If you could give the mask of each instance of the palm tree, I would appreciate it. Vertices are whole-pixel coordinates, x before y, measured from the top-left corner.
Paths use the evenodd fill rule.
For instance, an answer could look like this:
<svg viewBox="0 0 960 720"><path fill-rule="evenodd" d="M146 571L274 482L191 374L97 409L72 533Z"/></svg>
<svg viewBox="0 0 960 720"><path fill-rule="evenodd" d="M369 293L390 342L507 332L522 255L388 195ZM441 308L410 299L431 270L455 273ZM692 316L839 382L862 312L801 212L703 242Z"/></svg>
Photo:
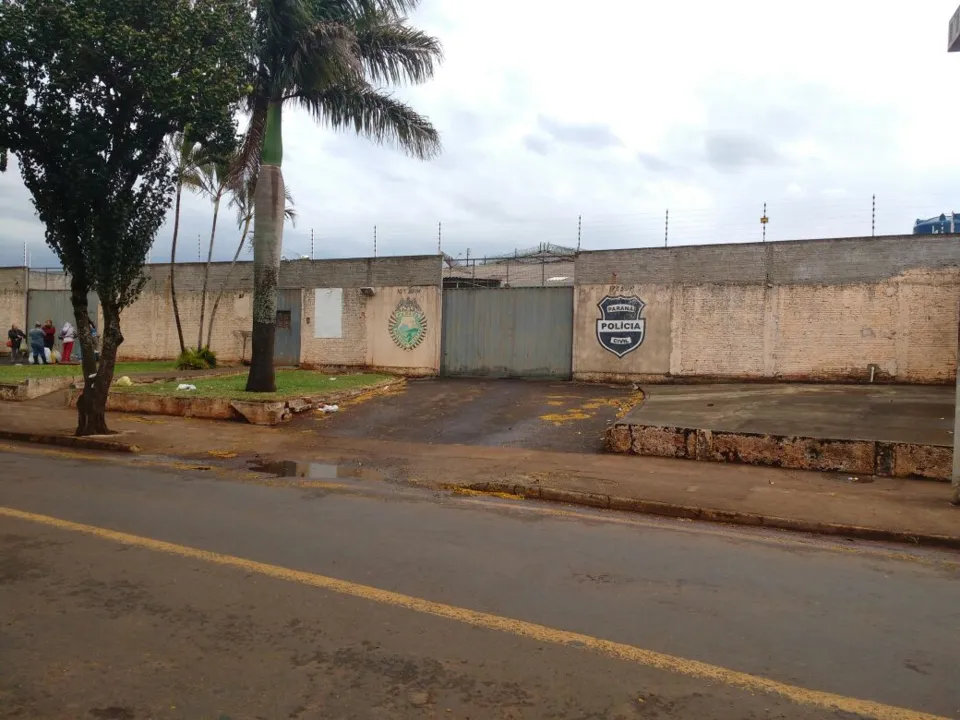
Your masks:
<svg viewBox="0 0 960 720"><path fill-rule="evenodd" d="M236 160L235 156L213 159L205 159L196 171L194 188L197 192L209 198L213 204L213 216L206 264L204 269L199 317L197 350L201 350L203 346L203 327L205 312L207 291L220 206L222 199L232 187L236 186L236 175L233 171L232 165Z"/></svg>
<svg viewBox="0 0 960 720"><path fill-rule="evenodd" d="M201 151L199 144L190 140L184 132L176 132L168 138L167 143L168 152L174 165L176 188L175 199L174 224L171 251L170 275L171 297L181 353L186 349L175 289L175 270L177 243L178 238L182 191L184 187L195 187L197 182L197 169Z"/></svg>
<svg viewBox="0 0 960 720"><path fill-rule="evenodd" d="M240 238L235 254L220 287L212 308L209 321L207 336L207 347L211 345L213 327L216 313L239 257L244 247L249 246L250 226L254 217L253 197L254 186L252 182L247 182L231 189L232 197L229 204L237 209L237 227L241 231ZM294 207L294 201L289 189L285 187L285 220L289 220L295 227L298 214Z"/></svg>
<svg viewBox="0 0 960 720"><path fill-rule="evenodd" d="M415 157L426 159L440 152L439 134L427 119L379 88L379 84L421 83L429 79L442 56L439 40L407 25L404 13L414 9L420 0L259 0L255 13L255 78L246 103L250 118L241 156L245 169L256 179L254 225L254 290L251 368L246 387L247 391L271 392L276 390L273 363L277 290L282 243L284 192L282 170L282 107L289 101L309 111L317 121L335 129L350 129L377 142L391 141Z"/></svg>

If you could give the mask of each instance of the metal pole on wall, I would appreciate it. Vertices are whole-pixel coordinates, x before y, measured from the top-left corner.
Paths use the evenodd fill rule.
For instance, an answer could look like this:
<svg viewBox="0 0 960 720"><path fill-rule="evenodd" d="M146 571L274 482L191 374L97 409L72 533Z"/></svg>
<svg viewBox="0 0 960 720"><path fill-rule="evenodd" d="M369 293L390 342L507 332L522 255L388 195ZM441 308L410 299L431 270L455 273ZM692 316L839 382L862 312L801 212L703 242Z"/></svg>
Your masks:
<svg viewBox="0 0 960 720"><path fill-rule="evenodd" d="M872 197L872 204L871 227L871 236L875 236L875 222L876 200L876 196L875 193Z"/></svg>
<svg viewBox="0 0 960 720"><path fill-rule="evenodd" d="M765 242L766 232L767 225L769 221L767 214L767 204L768 203L764 202L763 207L763 214L760 221L762 226L762 242Z"/></svg>
<svg viewBox="0 0 960 720"><path fill-rule="evenodd" d="M952 484L951 502L955 505L960 505L960 322L958 322L957 347L957 362L953 451ZM959 7L950 20L948 27L948 52L960 52L960 9Z"/></svg>
<svg viewBox="0 0 960 720"><path fill-rule="evenodd" d="M438 221L438 255L442 253L442 221Z"/></svg>
<svg viewBox="0 0 960 720"><path fill-rule="evenodd" d="M377 227L378 226L374 225L373 230L373 255L376 259L377 255Z"/></svg>
<svg viewBox="0 0 960 720"><path fill-rule="evenodd" d="M664 247L668 247L668 242L669 220L669 209L667 209L665 213L665 226Z"/></svg>
<svg viewBox="0 0 960 720"><path fill-rule="evenodd" d="M579 252L581 247L582 220L582 215L578 215L578 221L577 244L577 252Z"/></svg>
<svg viewBox="0 0 960 720"><path fill-rule="evenodd" d="M314 230L315 229L311 228L311 260L315 260L315 243Z"/></svg>

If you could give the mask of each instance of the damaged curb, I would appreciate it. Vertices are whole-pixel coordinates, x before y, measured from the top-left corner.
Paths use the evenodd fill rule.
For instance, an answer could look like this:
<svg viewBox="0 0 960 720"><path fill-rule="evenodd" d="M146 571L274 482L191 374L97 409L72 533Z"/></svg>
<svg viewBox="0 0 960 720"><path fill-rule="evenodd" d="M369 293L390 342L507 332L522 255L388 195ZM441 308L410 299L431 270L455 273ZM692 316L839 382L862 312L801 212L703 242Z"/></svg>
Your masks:
<svg viewBox="0 0 960 720"><path fill-rule="evenodd" d="M565 503L590 507L701 521L777 529L826 535L850 537L873 541L894 542L918 546L960 549L960 536L918 533L835 523L824 523L746 512L698 507L644 499L622 497L530 485L495 482L481 482L459 487L482 493L506 493L528 499Z"/></svg>
<svg viewBox="0 0 960 720"><path fill-rule="evenodd" d="M0 430L0 439L37 444L50 445L70 448L129 453L137 453L141 450L136 445L114 441L100 439L96 438L34 433Z"/></svg>

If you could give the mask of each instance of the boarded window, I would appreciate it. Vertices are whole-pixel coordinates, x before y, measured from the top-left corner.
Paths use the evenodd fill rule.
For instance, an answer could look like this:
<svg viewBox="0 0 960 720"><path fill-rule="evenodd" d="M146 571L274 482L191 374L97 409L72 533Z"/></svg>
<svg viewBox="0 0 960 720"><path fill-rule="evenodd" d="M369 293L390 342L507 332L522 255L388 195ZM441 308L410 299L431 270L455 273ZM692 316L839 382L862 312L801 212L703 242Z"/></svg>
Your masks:
<svg viewBox="0 0 960 720"><path fill-rule="evenodd" d="M341 288L316 288L315 293L314 338L342 338L343 292Z"/></svg>
<svg viewBox="0 0 960 720"><path fill-rule="evenodd" d="M287 310L279 310L276 314L276 325L277 329L282 329L289 330L291 327L291 311Z"/></svg>

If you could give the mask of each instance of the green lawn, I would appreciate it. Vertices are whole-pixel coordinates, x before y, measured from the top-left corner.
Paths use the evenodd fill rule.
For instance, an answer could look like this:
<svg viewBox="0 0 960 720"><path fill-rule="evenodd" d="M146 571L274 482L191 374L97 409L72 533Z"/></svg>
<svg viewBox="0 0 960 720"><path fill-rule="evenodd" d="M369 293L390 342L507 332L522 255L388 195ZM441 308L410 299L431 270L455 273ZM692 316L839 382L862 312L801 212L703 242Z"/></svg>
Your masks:
<svg viewBox="0 0 960 720"><path fill-rule="evenodd" d="M70 376L82 377L82 369L79 364L23 365L17 366L3 363L0 367L0 383L19 382L27 378L34 378ZM115 371L115 377L137 373L156 372L167 372L176 370L172 361L136 362L118 362Z"/></svg>
<svg viewBox="0 0 960 720"><path fill-rule="evenodd" d="M196 385L197 391L180 391L176 389L180 382L151 383L126 387L113 387L114 391L169 395L184 397L214 397L253 400L278 400L301 396L314 396L373 385L390 378L388 375L374 374L330 375L304 370L279 370L277 374L278 393L245 393L247 377L246 370L241 375L191 379L183 382Z"/></svg>

